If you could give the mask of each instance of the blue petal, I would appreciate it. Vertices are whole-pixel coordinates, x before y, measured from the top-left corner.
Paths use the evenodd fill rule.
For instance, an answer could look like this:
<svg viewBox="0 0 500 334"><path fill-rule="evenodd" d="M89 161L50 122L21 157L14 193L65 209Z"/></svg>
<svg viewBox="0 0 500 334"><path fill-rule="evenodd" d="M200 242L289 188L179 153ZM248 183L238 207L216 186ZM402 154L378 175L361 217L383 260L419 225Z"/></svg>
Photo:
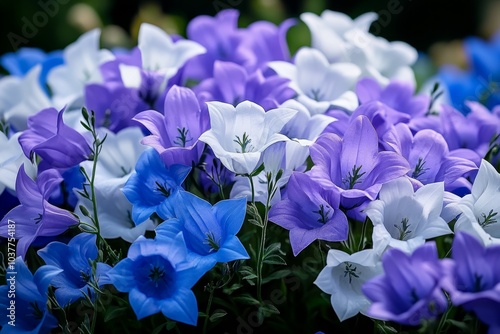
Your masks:
<svg viewBox="0 0 500 334"><path fill-rule="evenodd" d="M63 272L63 270L54 266L44 265L37 270L35 274L33 279L38 288L39 293L43 296L46 296L48 287L54 277Z"/></svg>
<svg viewBox="0 0 500 334"><path fill-rule="evenodd" d="M236 236L229 236L226 240L222 246L217 252L217 262L228 262L241 259L249 259L249 256L246 250L240 241Z"/></svg>
<svg viewBox="0 0 500 334"><path fill-rule="evenodd" d="M129 301L138 319L139 320L147 316L152 315L158 313L160 309L157 304L157 301L152 298L147 297L136 288L133 288L129 294Z"/></svg>
<svg viewBox="0 0 500 334"><path fill-rule="evenodd" d="M220 224L224 231L225 230L228 235L234 235L238 233L241 228L243 224L246 211L246 198L237 198L239 199L223 200L214 205L213 210L216 219Z"/></svg>
<svg viewBox="0 0 500 334"><path fill-rule="evenodd" d="M191 325L196 325L198 316L198 308L196 298L194 294L191 290L185 288L181 288L170 298L166 300L161 301L160 308L162 313L167 317L173 320Z"/></svg>
<svg viewBox="0 0 500 334"><path fill-rule="evenodd" d="M122 292L127 292L134 288L136 284L135 280L133 278L134 268L134 263L130 258L125 258L113 267L107 274L109 279L116 288L118 290Z"/></svg>

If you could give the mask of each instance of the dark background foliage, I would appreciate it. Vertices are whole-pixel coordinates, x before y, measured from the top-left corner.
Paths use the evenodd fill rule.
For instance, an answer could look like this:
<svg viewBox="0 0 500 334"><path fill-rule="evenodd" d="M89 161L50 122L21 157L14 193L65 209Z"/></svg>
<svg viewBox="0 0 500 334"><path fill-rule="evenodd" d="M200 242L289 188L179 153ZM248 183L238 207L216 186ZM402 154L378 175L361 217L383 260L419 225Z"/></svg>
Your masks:
<svg viewBox="0 0 500 334"><path fill-rule="evenodd" d="M198 15L214 15L223 8L235 8L241 11L240 26L261 19L270 20L277 23L288 17L298 17L301 12L308 11L319 13L326 8L346 13L353 18L367 11L377 11L381 17L374 28L374 32L390 40L404 40L422 51L427 51L431 45L437 42L463 38L473 34L485 35L484 21L493 0L441 0L437 1L425 0L365 0L361 1L319 0L213 0L206 1L190 0L142 0L18 0L16 1L0 1L1 24L0 53L6 53L23 46L38 47L48 51L63 48L78 37L82 32L96 26L114 26L115 30L114 43L123 44L127 36L132 36L131 43L140 22L145 20L159 22L168 29L184 34L187 21ZM51 13L43 8L50 7L54 9ZM305 35L303 44L308 41Z"/></svg>

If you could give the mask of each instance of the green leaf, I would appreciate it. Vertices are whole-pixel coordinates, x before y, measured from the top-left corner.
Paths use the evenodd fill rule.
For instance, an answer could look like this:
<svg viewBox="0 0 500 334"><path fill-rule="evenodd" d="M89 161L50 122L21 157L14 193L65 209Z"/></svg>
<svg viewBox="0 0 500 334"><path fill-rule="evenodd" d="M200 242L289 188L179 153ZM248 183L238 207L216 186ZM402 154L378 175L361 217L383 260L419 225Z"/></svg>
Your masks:
<svg viewBox="0 0 500 334"><path fill-rule="evenodd" d="M253 177L258 175L263 171L265 167L264 168L264 163L262 163L257 169L250 174L250 177Z"/></svg>
<svg viewBox="0 0 500 334"><path fill-rule="evenodd" d="M234 300L243 304L248 305L260 305L260 302L249 294L245 294L238 296L234 297Z"/></svg>
<svg viewBox="0 0 500 334"><path fill-rule="evenodd" d="M456 327L465 332L466 332L469 330L469 326L464 322L458 321L451 319L447 319L446 322L450 324L455 327Z"/></svg>
<svg viewBox="0 0 500 334"><path fill-rule="evenodd" d="M271 281L280 279L284 278L288 276L292 273L292 271L288 269L281 269L283 270L278 270L263 278L262 283L263 284L265 284Z"/></svg>
<svg viewBox="0 0 500 334"><path fill-rule="evenodd" d="M243 287L243 285L238 283L236 283L227 288L223 288L223 293L230 295L235 291Z"/></svg>
<svg viewBox="0 0 500 334"><path fill-rule="evenodd" d="M263 260L264 263L278 265L286 265L286 262L281 256L277 255L271 255L269 256Z"/></svg>
<svg viewBox="0 0 500 334"><path fill-rule="evenodd" d="M121 316L125 314L128 309L128 307L116 307L108 309L104 315L104 322L107 322Z"/></svg>
<svg viewBox="0 0 500 334"><path fill-rule="evenodd" d="M378 333L387 334L394 333L398 333L398 331L393 327L385 324L385 322L376 322L375 331Z"/></svg>
<svg viewBox="0 0 500 334"><path fill-rule="evenodd" d="M175 328L177 324L177 322L169 319L167 319L166 326L167 331L169 331Z"/></svg>
<svg viewBox="0 0 500 334"><path fill-rule="evenodd" d="M273 315L277 315L281 313L280 312L273 304L265 304L261 306L259 311L261 312L264 317L269 317Z"/></svg>
<svg viewBox="0 0 500 334"><path fill-rule="evenodd" d="M210 316L209 320L210 322L214 322L223 317L228 314L227 313L227 312L221 309L218 309L213 312L214 313Z"/></svg>
<svg viewBox="0 0 500 334"><path fill-rule="evenodd" d="M276 243L271 244L265 248L264 253L264 259L270 255L276 252L278 252L282 254L283 255L285 255L285 253L281 251L281 244L280 242L276 242Z"/></svg>
<svg viewBox="0 0 500 334"><path fill-rule="evenodd" d="M258 219L260 220L253 219L249 219L248 221L249 223L257 226L261 228L263 227L263 225L262 220Z"/></svg>

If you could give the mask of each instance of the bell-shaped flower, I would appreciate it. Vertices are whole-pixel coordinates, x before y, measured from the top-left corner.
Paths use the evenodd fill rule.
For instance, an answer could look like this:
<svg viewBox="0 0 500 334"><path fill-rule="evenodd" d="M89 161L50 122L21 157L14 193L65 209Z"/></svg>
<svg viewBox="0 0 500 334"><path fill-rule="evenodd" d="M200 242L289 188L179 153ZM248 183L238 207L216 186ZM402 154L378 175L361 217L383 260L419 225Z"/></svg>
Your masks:
<svg viewBox="0 0 500 334"><path fill-rule="evenodd" d="M2 132L0 132L0 195L6 188L12 191L15 191L15 182L20 166L24 163L25 168L29 169L28 173L33 176L37 173L34 167L24 155L18 140L22 132L18 132L9 138Z"/></svg>
<svg viewBox="0 0 500 334"><path fill-rule="evenodd" d="M341 206L346 209L356 209L367 200L374 200L383 184L406 174L409 170L408 162L401 156L393 152L383 151L379 153L377 133L366 116L359 116L354 119L346 130L343 139L336 135L327 133L320 136L311 148L311 157L315 165L311 171L312 178L319 182L324 187L338 189L341 193Z"/></svg>
<svg viewBox="0 0 500 334"><path fill-rule="evenodd" d="M226 102L235 105L245 100L248 100L258 104L266 110L277 108L285 101L292 98L296 95L295 91L288 86L289 80L276 75L265 77L260 69L250 74L247 71L243 66L230 62L215 61L214 66L213 77L205 79L201 83L194 87L195 92L201 102L214 101Z"/></svg>
<svg viewBox="0 0 500 334"><path fill-rule="evenodd" d="M372 303L366 314L372 318L391 321L404 325L418 326L424 321L433 320L447 309L448 301L442 290L445 271L445 266L439 259L435 242L428 242L415 250L412 254L408 254L398 249L392 249L385 253L382 259L384 274L374 278L366 283L362 288L363 292Z"/></svg>
<svg viewBox="0 0 500 334"><path fill-rule="evenodd" d="M463 197L455 206L460 210L461 214L456 222L454 227L455 231L463 231L472 235L481 240L485 245L496 244L500 244L500 203L498 199L500 195L500 175L490 163L485 160L483 160L480 166L479 171L473 184L471 193Z"/></svg>
<svg viewBox="0 0 500 334"><path fill-rule="evenodd" d="M179 68L189 59L197 55L205 53L206 49L201 45L194 41L188 40L179 40L174 43L171 37L159 27L146 23L142 23L139 30L138 47L141 52L143 70L157 73L163 75L166 80L175 75Z"/></svg>
<svg viewBox="0 0 500 334"><path fill-rule="evenodd" d="M211 267L218 262L227 262L249 258L248 253L236 235L241 228L244 221L246 208L246 198L223 200L213 206L206 201L188 192L182 192L179 196L178 201L174 208L176 218L165 221L156 228L156 239L160 241L171 242L179 232L183 234L189 254L197 261Z"/></svg>
<svg viewBox="0 0 500 334"><path fill-rule="evenodd" d="M27 127L27 120L30 116L34 115L40 110L44 108L48 108L52 105L49 98L42 88L39 82L39 78L41 70L41 66L35 66L22 78L12 76L8 76L0 78L0 119L4 119L17 131L24 131Z"/></svg>
<svg viewBox="0 0 500 334"><path fill-rule="evenodd" d="M133 205L132 212L132 218L135 223L139 224L145 221L154 213L158 214L163 219L173 218L173 207L176 202L175 199L182 188L181 186L191 169L191 167L177 164L168 167L164 164L159 155L154 149L149 149L142 154L138 160L135 168L136 172L131 175L123 188L123 192L127 198Z"/></svg>
<svg viewBox="0 0 500 334"><path fill-rule="evenodd" d="M380 257L371 249L367 249L350 255L342 251L335 249L331 249L328 253L326 266L319 274L314 283L324 292L331 295L331 304L339 320L343 321L356 315L359 313L366 314L367 310L370 305L368 298L363 294L362 289L363 284L377 275L381 272Z"/></svg>
<svg viewBox="0 0 500 334"><path fill-rule="evenodd" d="M22 165L18 173L16 181L16 193L19 200L20 204L8 212L0 222L0 235L7 239L7 226L10 221L14 221L16 225L17 253L19 256L24 257L30 245L37 237L54 236L61 234L71 226L78 224L78 219L68 211L57 207L49 203L48 199L54 190L62 180L59 173L55 170L47 170L39 174L35 182L26 173Z"/></svg>
<svg viewBox="0 0 500 334"><path fill-rule="evenodd" d="M165 98L163 115L155 110L150 110L144 111L135 116L133 119L139 122L149 130L151 134L143 139L141 143L153 147L160 155L166 165L181 164L188 166L197 165L202 154L205 144L198 140L201 134L207 130L209 126L209 117L206 108L201 108L195 95L189 88L174 86L168 92Z"/></svg>
<svg viewBox="0 0 500 334"><path fill-rule="evenodd" d="M350 63L338 63L330 64L326 58L320 51L313 49L304 47L299 50L296 55L294 64L281 61L272 62L268 64L279 76L286 78L290 80L290 87L295 90L298 95L297 100L306 106L312 114L322 114L332 107L340 108L349 111L353 111L358 105L358 100L356 95L353 91L354 86L361 72L359 68L355 65Z"/></svg>
<svg viewBox="0 0 500 334"><path fill-rule="evenodd" d="M63 120L64 109L58 111L52 107L41 111L28 119L28 124L29 128L20 135L19 140L25 155L32 160L34 152L40 156L47 165L54 168L67 168L75 166L81 162L90 158L92 152L88 142L84 136L74 129L65 124Z"/></svg>
<svg viewBox="0 0 500 334"><path fill-rule="evenodd" d="M143 135L141 130L137 127L130 127L122 130L116 134L104 129L99 129L101 138L106 137L99 156L95 172L95 193L97 204L97 213L99 220L101 236L108 239L121 238L132 243L139 235L143 235L146 230L153 230L155 225L149 218L137 225L132 221L132 205L127 199L122 191L125 184L134 171L134 167L141 154L145 151L146 147L140 144ZM92 202L78 194L74 189L78 196L79 202L76 206L75 212L80 218L82 222L91 223L90 219L81 212L80 205L84 206L90 214L94 214ZM87 161L81 164L89 176L92 172L93 162Z"/></svg>
<svg viewBox="0 0 500 334"><path fill-rule="evenodd" d="M338 191L333 189L325 190L307 174L296 172L290 177L287 188L287 198L273 205L269 213L269 220L282 227L290 231L290 241L294 255L297 256L300 252L317 239L334 242L347 240L348 226L347 218L343 212L339 209L340 199L340 195Z"/></svg>
<svg viewBox="0 0 500 334"><path fill-rule="evenodd" d="M187 260L187 249L181 232L177 237L167 242L140 237L130 246L127 257L121 261L107 273L109 278L118 291L129 293L129 301L138 319L161 312L167 317L172 320L196 326L198 315L198 310L196 298L191 288L211 267Z"/></svg>
<svg viewBox="0 0 500 334"><path fill-rule="evenodd" d="M378 19L378 15L372 12L366 13L353 20L346 14L329 10L324 10L320 16L307 12L300 15L301 20L305 22L311 33L311 39L312 47L322 52L327 57L330 62L343 61L349 61L348 57L351 47L345 40L343 36L346 32L356 28L362 31L368 32L371 24Z"/></svg>
<svg viewBox="0 0 500 334"><path fill-rule="evenodd" d="M44 260L46 264L54 267L60 272L52 281L51 285L55 287L55 296L58 303L63 307L72 304L86 295L92 299L95 292L93 286L102 286L105 284L111 284L106 275L111 268L108 264L98 262L95 265L95 273L92 262L96 260L98 253L95 234L81 233L71 239L68 245L57 241L52 242L36 253Z"/></svg>
<svg viewBox="0 0 500 334"><path fill-rule="evenodd" d="M499 289L500 277L500 245L494 245L485 247L480 240L464 232L457 232L453 241L452 254L453 260L448 263L447 270L443 284L443 288L450 294L451 302L456 306L461 306L467 311L472 312L483 322L490 326L489 332L492 333L500 329L500 320L499 316L500 304L500 293Z"/></svg>
<svg viewBox="0 0 500 334"><path fill-rule="evenodd" d="M395 145L388 144L387 147L404 156L408 161L410 166L410 170L407 174L417 187L435 182L444 182L445 189L448 191L453 191L464 184L459 179L467 175L471 172L477 170L476 164L469 159L461 157L449 151L448 145L442 135L435 131L430 129L423 129L412 135L410 128L405 124L398 124L393 128L397 138Z"/></svg>
<svg viewBox="0 0 500 334"><path fill-rule="evenodd" d="M235 107L229 104L218 102L208 102L210 117L211 128L200 136L199 140L207 143L226 168L237 174L250 174L258 168L261 162L262 152L268 147L276 142L289 140L286 136L279 133L285 124L296 114L295 110L284 108L273 109L266 112L258 105L249 101L243 101Z"/></svg>
<svg viewBox="0 0 500 334"><path fill-rule="evenodd" d="M6 276L7 285L0 286L0 325L3 333L49 333L54 329L58 327L58 321L56 317L50 313L47 307L48 301L48 289L51 282L62 270L55 267L46 265L39 268L33 276L21 257L17 257L14 263L9 265L9 271ZM15 287L15 297L10 299L11 287L13 283ZM14 272L14 274L9 274L9 272ZM13 300L16 304L11 304ZM10 312L14 309L14 313Z"/></svg>
<svg viewBox="0 0 500 334"><path fill-rule="evenodd" d="M101 31L97 28L84 34L76 41L65 48L63 52L64 64L56 67L50 71L47 78L48 84L53 94L53 98L56 108L59 108L75 106L77 109L83 107L83 97L85 84L101 82L102 78L99 68L101 64L114 58L113 54L108 50L98 48Z"/></svg>
<svg viewBox="0 0 500 334"><path fill-rule="evenodd" d="M373 247L380 255L388 248L397 248L409 253L424 243L425 240L452 233L446 221L440 216L443 205L444 189L442 182L425 185L414 192L412 183L408 178L402 177L384 184L380 191L378 200L370 202L364 211L373 224Z"/></svg>

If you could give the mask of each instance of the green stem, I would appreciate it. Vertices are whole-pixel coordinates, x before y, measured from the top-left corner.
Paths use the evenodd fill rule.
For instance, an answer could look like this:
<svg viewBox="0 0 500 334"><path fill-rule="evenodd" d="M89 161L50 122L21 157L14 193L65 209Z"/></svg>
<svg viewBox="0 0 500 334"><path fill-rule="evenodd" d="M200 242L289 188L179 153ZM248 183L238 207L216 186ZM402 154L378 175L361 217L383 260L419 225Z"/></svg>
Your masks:
<svg viewBox="0 0 500 334"><path fill-rule="evenodd" d="M251 202L254 203L255 203L255 190L252 176L248 175L249 181L250 179L251 191Z"/></svg>
<svg viewBox="0 0 500 334"><path fill-rule="evenodd" d="M203 327L203 333L205 334L207 333L209 318L209 314L212 302L213 301L214 289L213 287L210 287L210 293L209 298L206 309L205 316L206 314Z"/></svg>
<svg viewBox="0 0 500 334"><path fill-rule="evenodd" d="M257 260L257 299L262 303L262 282L263 258L263 254L265 246L266 235L268 222L268 216L270 205L271 195L271 191L268 191L268 194L265 208L264 213L263 226L261 232L260 244L259 244ZM252 194L253 196L253 189Z"/></svg>
<svg viewBox="0 0 500 334"><path fill-rule="evenodd" d="M359 251L363 250L363 249L365 245L364 241L366 230L366 225L368 222L368 217L363 224L360 238L357 250Z"/></svg>

